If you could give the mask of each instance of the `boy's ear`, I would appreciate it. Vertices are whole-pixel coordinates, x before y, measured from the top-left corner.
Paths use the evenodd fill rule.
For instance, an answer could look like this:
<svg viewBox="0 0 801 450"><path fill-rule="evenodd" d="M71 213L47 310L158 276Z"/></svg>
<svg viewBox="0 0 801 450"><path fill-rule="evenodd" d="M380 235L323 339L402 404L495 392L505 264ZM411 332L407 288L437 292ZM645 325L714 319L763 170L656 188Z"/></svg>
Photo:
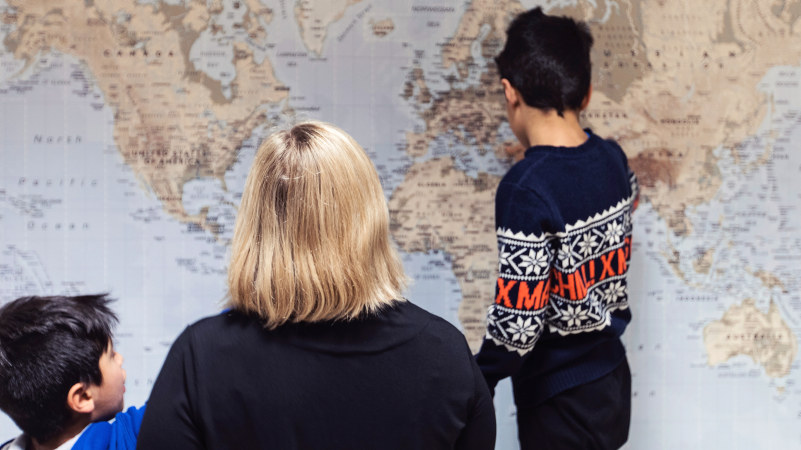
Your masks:
<svg viewBox="0 0 801 450"><path fill-rule="evenodd" d="M67 400L67 404L70 409L80 414L87 414L94 411L94 402L93 393L87 384L80 382L73 385L68 392Z"/></svg>
<svg viewBox="0 0 801 450"><path fill-rule="evenodd" d="M590 101L591 95L592 97L593 87L590 83L587 93L582 101L580 108L580 112L587 108L588 105Z"/></svg>
<svg viewBox="0 0 801 450"><path fill-rule="evenodd" d="M508 106L515 106L519 103L520 99L519 93L511 84L508 79L502 77L501 82L504 89L504 93Z"/></svg>

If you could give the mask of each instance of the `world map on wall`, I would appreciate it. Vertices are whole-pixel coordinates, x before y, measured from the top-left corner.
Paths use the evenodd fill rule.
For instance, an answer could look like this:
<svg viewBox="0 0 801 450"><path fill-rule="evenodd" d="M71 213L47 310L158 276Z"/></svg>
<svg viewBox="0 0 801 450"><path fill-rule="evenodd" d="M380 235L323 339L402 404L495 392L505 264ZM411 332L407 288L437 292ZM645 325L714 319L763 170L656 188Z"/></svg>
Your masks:
<svg viewBox="0 0 801 450"><path fill-rule="evenodd" d="M592 101L581 122L598 134L619 141L641 183L641 203L635 214L629 293L634 318L624 337L633 376L633 415L628 448L801 448L801 370L798 352L801 318L801 1L471 0L161 0L0 0L0 304L23 295L111 292L120 318L115 344L126 359L128 404L143 404L172 341L188 323L219 311L224 300L228 246L244 181L259 142L277 128L308 119L331 121L351 133L373 159L389 202L392 236L414 281L406 296L461 328L475 351L484 333L486 308L493 299L498 260L493 217L495 187L512 163L505 150L518 145L508 125L494 57L503 46L506 28L513 15L533 7L587 21L594 36ZM517 449L511 387L505 382L497 392L498 449ZM1 416L0 441L19 432L8 417Z"/></svg>

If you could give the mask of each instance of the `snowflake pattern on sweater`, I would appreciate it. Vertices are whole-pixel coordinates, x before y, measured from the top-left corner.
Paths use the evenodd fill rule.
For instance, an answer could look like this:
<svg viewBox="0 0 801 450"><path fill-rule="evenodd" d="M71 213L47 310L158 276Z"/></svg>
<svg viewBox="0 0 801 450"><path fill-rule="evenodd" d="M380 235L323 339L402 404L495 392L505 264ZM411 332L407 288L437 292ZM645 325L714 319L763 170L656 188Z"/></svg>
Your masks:
<svg viewBox="0 0 801 450"><path fill-rule="evenodd" d="M608 209L585 220L566 226L564 231L556 233L526 234L516 230L501 228L497 230L499 253L499 273L495 301L488 311L487 337L496 343L522 355L532 349L546 327L552 332L563 335L586 332L602 329L610 324L612 311L628 308L626 275L631 254L632 212L636 206L637 192L636 176L630 173L632 195Z"/></svg>

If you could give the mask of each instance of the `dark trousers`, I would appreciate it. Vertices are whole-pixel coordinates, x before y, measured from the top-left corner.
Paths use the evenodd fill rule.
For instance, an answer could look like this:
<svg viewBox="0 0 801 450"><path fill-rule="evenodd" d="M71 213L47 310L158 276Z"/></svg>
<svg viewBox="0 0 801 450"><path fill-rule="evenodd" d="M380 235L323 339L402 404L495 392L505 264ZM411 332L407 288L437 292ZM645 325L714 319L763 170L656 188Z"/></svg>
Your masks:
<svg viewBox="0 0 801 450"><path fill-rule="evenodd" d="M563 449L598 450L619 449L628 440L631 406L631 376L628 364L625 359L615 370L601 378L560 393L535 407L518 411L517 416L519 438L522 450L559 450Z"/></svg>

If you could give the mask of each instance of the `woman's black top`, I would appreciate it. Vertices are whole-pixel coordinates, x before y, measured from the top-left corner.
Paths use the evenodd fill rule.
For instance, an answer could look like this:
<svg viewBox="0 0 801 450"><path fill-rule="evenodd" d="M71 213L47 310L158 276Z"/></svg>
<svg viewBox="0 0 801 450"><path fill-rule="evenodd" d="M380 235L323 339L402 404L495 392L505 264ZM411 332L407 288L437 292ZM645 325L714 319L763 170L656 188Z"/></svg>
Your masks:
<svg viewBox="0 0 801 450"><path fill-rule="evenodd" d="M139 435L138 448L145 449L431 449L493 449L495 437L495 419L491 395L462 334L455 327L409 302L399 302L374 315L351 321L289 324L267 331L257 318L232 311L204 319L188 327L174 343L153 388Z"/></svg>

